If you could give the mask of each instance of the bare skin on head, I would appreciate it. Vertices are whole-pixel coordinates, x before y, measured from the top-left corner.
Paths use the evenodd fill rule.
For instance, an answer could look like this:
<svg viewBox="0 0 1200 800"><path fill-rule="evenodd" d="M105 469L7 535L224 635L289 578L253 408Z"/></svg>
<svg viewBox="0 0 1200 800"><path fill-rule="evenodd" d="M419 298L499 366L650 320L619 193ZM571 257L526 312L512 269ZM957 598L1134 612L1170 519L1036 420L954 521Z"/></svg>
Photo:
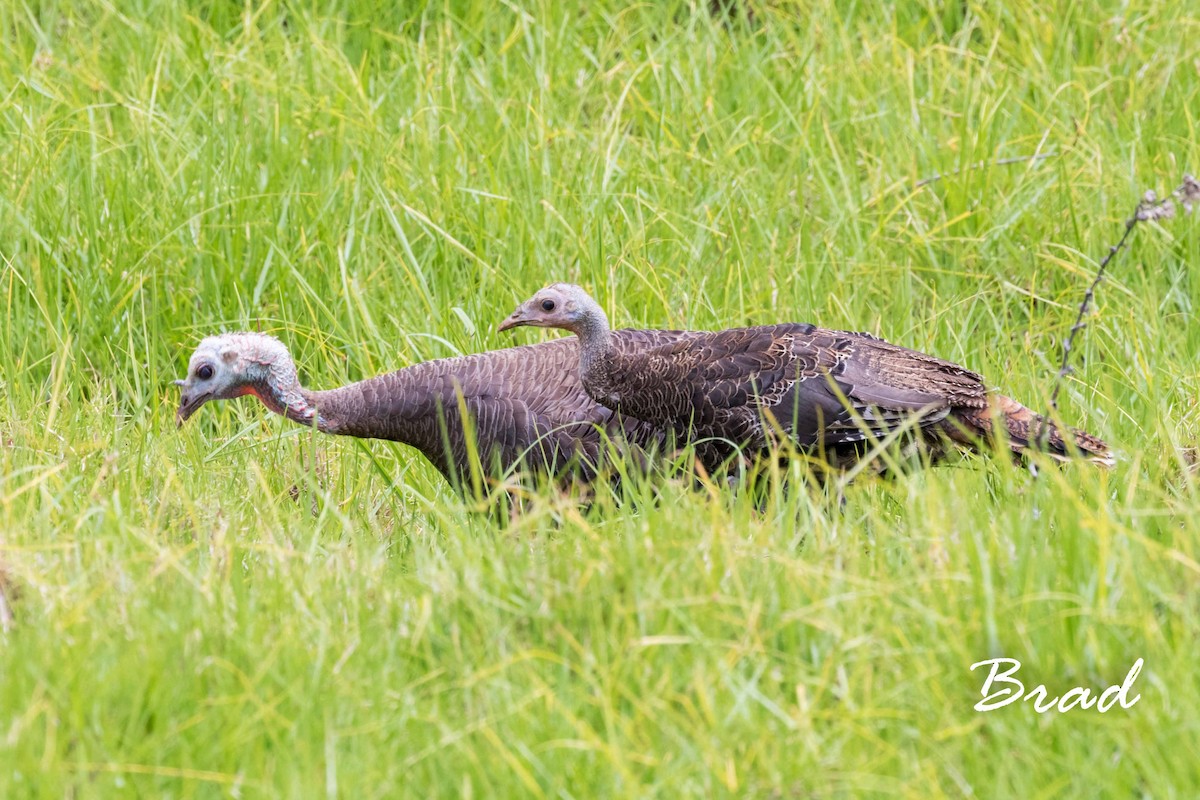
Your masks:
<svg viewBox="0 0 1200 800"><path fill-rule="evenodd" d="M600 335L607 332L609 325L607 317L599 305L580 287L572 284L556 283L545 287L520 306L499 325L498 330L502 331L522 326L560 328L578 334Z"/></svg>
<svg viewBox="0 0 1200 800"><path fill-rule="evenodd" d="M179 427L209 400L225 400L247 395L255 395L271 410L303 424L313 424L316 413L307 392L300 387L292 359L283 343L269 335L254 333L229 333L206 338L200 343L190 359L186 379L174 381L183 390L175 418Z"/></svg>
<svg viewBox="0 0 1200 800"><path fill-rule="evenodd" d="M579 336L581 383L591 398L602 405L676 432L691 441L704 442L702 461L725 460L740 449L763 450L781 430L803 449L822 452L833 464L844 458L852 461L868 443L912 427L939 453L947 440L970 450L993 436L993 418L1003 420L1009 446L1018 454L1031 449L1043 418L1016 401L988 391L981 376L955 364L860 333L822 329L810 324L790 323L698 333L671 343L630 352L613 348L607 317L597 303L579 286L555 283L539 291L504 320L499 331L524 326L561 328ZM1113 461L1105 443L1081 431L1070 431L1069 440L1050 425L1046 451L1055 458L1067 458L1076 451L1097 464L1108 465Z"/></svg>

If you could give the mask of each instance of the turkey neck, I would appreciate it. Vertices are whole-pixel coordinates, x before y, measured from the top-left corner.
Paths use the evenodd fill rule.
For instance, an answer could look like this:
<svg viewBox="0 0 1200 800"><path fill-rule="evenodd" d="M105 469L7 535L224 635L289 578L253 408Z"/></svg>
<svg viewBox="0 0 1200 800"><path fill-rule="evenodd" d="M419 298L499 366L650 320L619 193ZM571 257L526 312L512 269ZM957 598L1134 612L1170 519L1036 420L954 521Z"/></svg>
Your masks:
<svg viewBox="0 0 1200 800"><path fill-rule="evenodd" d="M307 390L300 385L294 363L288 356L272 359L264 355L250 355L244 363L247 378L240 394L253 394L270 410L302 425L311 426L315 423L319 429L325 430L326 421L323 414L319 414L316 401L316 394Z"/></svg>
<svg viewBox="0 0 1200 800"><path fill-rule="evenodd" d="M251 361L245 393L255 395L272 411L302 425L315 427L322 432L334 434L347 433L351 435L384 438L399 438L396 431L385 430L388 414L392 412L397 399L403 395L403 386L391 376L383 376L329 390L315 391L307 389L300 384L294 363L289 357L268 361ZM381 385L377 391L367 390L367 384L381 383L388 378L386 387Z"/></svg>
<svg viewBox="0 0 1200 800"><path fill-rule="evenodd" d="M604 313L597 308L586 315L574 329L580 341L580 375L585 391L599 402L604 402L598 398L610 395L613 387L613 375L616 352L612 345L608 322Z"/></svg>
<svg viewBox="0 0 1200 800"><path fill-rule="evenodd" d="M254 394L272 411L302 425L314 427L326 434L389 440L416 447L449 478L455 468L453 460L461 455L463 437L459 420L459 392L463 390L458 378L445 362L428 362L327 390L309 390L301 385L291 360L277 359L273 362L252 360L247 369L248 378L240 394Z"/></svg>

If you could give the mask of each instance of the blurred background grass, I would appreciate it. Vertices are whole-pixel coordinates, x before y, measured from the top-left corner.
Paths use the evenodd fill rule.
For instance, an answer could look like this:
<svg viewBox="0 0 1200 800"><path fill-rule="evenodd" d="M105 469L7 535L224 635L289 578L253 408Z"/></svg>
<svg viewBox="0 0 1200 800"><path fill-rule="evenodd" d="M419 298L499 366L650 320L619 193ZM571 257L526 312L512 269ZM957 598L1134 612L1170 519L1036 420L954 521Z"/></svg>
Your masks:
<svg viewBox="0 0 1200 800"><path fill-rule="evenodd" d="M1039 480L994 459L851 488L841 511L802 492L773 496L761 513L745 498L664 487L660 503L600 503L584 516L570 499L546 495L508 530L470 512L414 451L386 443L314 438L247 401L210 408L176 433L171 385L199 337L219 330L264 329L289 343L309 384L322 388L426 359L531 341L495 335L495 323L542 283L569 279L593 289L617 325L706 328L794 319L863 330L966 364L1030 406L1045 405L1061 342L1092 272L1145 188L1167 191L1199 164L1200 21L1182 3L758 3L753 21L712 19L704 3L529 3L101 2L0 2L0 554L22 588L16 628L0 638L0 791L5 796L716 796L1191 796L1197 788L1197 547L1195 447L1200 240L1193 220L1140 229L1101 290L1060 405L1064 418L1114 442L1124 460L1111 474L1071 466ZM1134 709L1039 716L1024 707L976 715L981 679L968 665L1001 654L1026 662L1021 678L1060 691L1119 682L1137 657L1146 658ZM1050 158L1001 166L995 160L1052 153Z"/></svg>

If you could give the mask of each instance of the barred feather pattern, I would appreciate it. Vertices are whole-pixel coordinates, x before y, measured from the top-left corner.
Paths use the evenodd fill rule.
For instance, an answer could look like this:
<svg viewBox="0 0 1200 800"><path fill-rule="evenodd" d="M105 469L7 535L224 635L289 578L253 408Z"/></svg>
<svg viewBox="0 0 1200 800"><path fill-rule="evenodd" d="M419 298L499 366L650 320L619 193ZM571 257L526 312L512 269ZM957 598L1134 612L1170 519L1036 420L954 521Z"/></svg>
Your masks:
<svg viewBox="0 0 1200 800"><path fill-rule="evenodd" d="M595 359L583 375L583 385L591 397L607 407L667 429L691 441L709 442L704 455L709 462L728 458L736 451L754 451L767 447L780 431L801 448L829 453L831 462L862 451L862 446L908 426L929 442L951 441L970 449L996 438L995 420L1004 423L1003 439L1017 455L1034 448L1043 417L1010 398L990 392L980 375L956 364L861 333L824 329L809 324L789 323L709 332L638 350L615 349ZM1106 443L1080 430L1062 431L1047 423L1044 450L1060 460L1078 455L1104 466L1113 462Z"/></svg>

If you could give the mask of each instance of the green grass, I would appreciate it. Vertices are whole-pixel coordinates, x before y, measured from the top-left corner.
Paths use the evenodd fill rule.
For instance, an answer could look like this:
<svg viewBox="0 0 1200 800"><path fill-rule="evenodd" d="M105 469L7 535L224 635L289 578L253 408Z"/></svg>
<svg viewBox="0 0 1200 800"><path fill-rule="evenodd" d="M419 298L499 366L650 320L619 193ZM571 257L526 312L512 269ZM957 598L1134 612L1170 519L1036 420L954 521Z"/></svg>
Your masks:
<svg viewBox="0 0 1200 800"><path fill-rule="evenodd" d="M1096 263L1146 187L1163 192L1200 167L1200 22L1178 1L850 4L760 5L755 24L724 27L685 3L415 3L3 1L0 14L0 556L22 588L14 629L0 636L0 797L644 796L1192 797L1200 787L1200 688L1195 679L1200 620L1200 486L1184 458L1198 437L1200 238L1195 218L1140 228L1100 291L1060 405L1064 418L1114 442L1124 461L1108 474L1076 465L1031 476L997 458L852 486L842 510L807 492L774 493L760 512L747 497L664 485L659 503L617 503L605 495L588 514L549 492L506 529L468 508L411 449L313 436L247 400L208 408L177 432L172 385L202 335L260 326L289 342L310 385L330 386L430 358L527 342L543 334L496 335L495 324L534 289L554 279L585 283L619 325L716 327L792 319L870 331L973 367L1014 397L1044 408L1062 339ZM1058 691L1119 682L1137 657L1146 659L1134 708L1039 716L1026 706L974 713L982 680L968 665L999 654L1023 660L1022 678ZM920 178L1006 157L1052 151L1054 159L967 170L917 189Z"/></svg>

